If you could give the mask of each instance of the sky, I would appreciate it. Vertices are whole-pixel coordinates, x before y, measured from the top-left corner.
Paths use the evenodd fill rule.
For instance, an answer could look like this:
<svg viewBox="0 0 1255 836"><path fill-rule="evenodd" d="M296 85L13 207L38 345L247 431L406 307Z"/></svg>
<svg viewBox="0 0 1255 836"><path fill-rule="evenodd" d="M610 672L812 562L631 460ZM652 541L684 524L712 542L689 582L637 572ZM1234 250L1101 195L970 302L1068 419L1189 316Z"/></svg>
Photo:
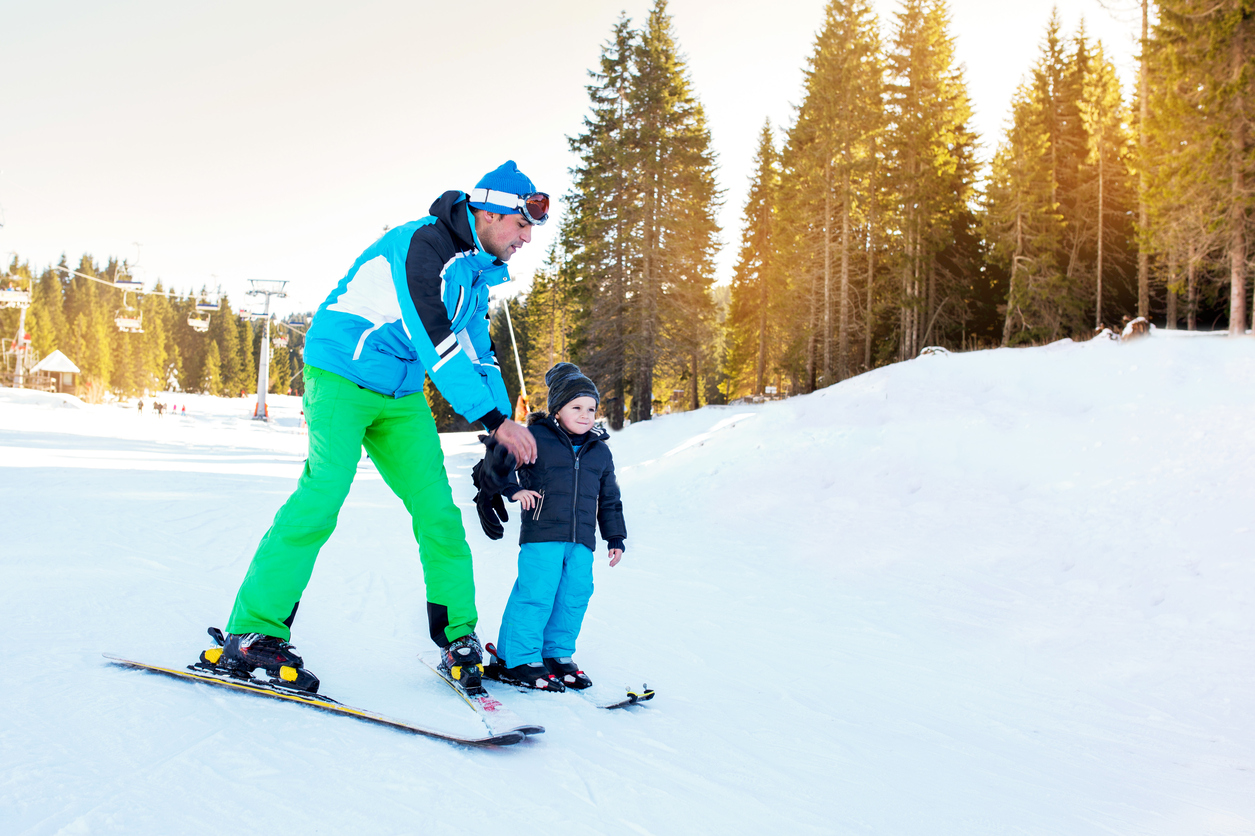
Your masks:
<svg viewBox="0 0 1255 836"><path fill-rule="evenodd" d="M444 189L470 189L485 172L512 158L540 189L559 197L569 192L574 159L567 140L579 133L588 110L587 77L621 12L640 27L654 3L558 0L530 5L492 0L471 4L361 0L352 4L281 0L196 3L126 0L104 4L84 0L0 1L0 258L6 266L15 253L37 270L88 253L102 266L109 256L127 260L150 289L157 280L181 292L220 287L241 307L249 279L287 279L289 296L271 305L279 313L313 311L383 228L421 217ZM790 126L825 5L823 0L672 0L668 7L696 96L706 109L724 197L718 214L724 247L717 261L717 282L731 278L756 144L765 119L781 133ZM1057 5L1067 34L1084 19L1087 32L1104 43L1128 89L1135 69L1137 15L1107 12L1096 0L951 0L952 31L976 112L973 124L990 152L996 143L1012 94L1035 60L1052 7ZM524 290L559 230L561 199L550 221L510 263L515 279L502 293ZM897 0L873 2L887 36Z"/></svg>

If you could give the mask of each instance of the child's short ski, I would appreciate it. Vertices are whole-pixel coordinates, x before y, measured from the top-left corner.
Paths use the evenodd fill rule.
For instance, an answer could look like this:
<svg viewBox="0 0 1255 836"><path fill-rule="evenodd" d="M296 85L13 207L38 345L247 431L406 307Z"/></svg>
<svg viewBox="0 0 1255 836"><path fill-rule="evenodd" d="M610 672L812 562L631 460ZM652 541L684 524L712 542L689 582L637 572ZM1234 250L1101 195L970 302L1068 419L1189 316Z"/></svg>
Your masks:
<svg viewBox="0 0 1255 836"><path fill-rule="evenodd" d="M628 687L625 694L621 695L613 688L595 685L581 689L567 685L565 690L576 694L598 708L605 709L617 709L642 703L653 698L656 693L646 685L636 688ZM484 646L488 654L488 660L483 669L483 678L513 686L522 693L537 692L545 693L544 689L528 687L504 676L504 665L497 653L497 649L491 642Z"/></svg>
<svg viewBox="0 0 1255 836"><path fill-rule="evenodd" d="M419 653L420 660L439 676L447 684L454 689L481 718L489 732L495 735L515 732L527 735L539 734L545 731L544 726L525 724L520 717L497 700L481 685L473 689L468 689L450 676L440 663L439 654L435 652Z"/></svg>
<svg viewBox="0 0 1255 836"><path fill-rule="evenodd" d="M410 733L470 746L503 746L520 742L526 737L522 731L509 730L484 737L466 737L422 727L342 704L326 696L281 687L247 676L238 677L213 673L194 665L182 670L143 663L105 654L105 658L117 665L172 677L186 681L221 687L242 693L268 697L310 707Z"/></svg>
<svg viewBox="0 0 1255 836"><path fill-rule="evenodd" d="M601 709L616 709L639 704L652 699L656 692L645 684L638 689L626 688L626 694L617 697L611 696L613 689L608 688L602 689L595 685L591 688L575 692Z"/></svg>

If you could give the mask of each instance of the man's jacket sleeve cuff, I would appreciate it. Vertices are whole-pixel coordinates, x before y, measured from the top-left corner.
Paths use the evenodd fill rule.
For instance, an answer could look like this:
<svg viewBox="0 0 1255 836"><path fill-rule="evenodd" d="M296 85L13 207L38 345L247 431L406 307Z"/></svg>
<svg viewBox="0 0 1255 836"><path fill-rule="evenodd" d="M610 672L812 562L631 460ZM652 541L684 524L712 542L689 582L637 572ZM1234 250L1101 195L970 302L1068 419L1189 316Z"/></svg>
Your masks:
<svg viewBox="0 0 1255 836"><path fill-rule="evenodd" d="M489 432L493 432L506 420L506 416L497 408L493 408L479 420Z"/></svg>
<svg viewBox="0 0 1255 836"><path fill-rule="evenodd" d="M618 550L625 551L625 541L621 538L615 538L609 540L607 545L609 550L620 549Z"/></svg>

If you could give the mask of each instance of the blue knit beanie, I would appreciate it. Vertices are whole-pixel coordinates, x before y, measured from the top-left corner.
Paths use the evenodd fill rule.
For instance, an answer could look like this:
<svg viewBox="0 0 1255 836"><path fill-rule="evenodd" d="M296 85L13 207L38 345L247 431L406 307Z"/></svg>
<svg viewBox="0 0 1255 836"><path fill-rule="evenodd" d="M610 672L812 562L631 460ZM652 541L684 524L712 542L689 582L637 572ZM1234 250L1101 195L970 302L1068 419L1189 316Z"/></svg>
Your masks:
<svg viewBox="0 0 1255 836"><path fill-rule="evenodd" d="M548 388L547 407L549 414L554 415L563 407L579 396L589 396L599 403L600 399L598 389L591 379L584 375L576 365L565 362L557 364L546 373L545 382Z"/></svg>
<svg viewBox="0 0 1255 836"><path fill-rule="evenodd" d="M476 190L485 189L491 192L500 192L507 195L520 196L531 194L537 191L531 180L519 170L515 162L510 160L482 177L475 187ZM477 195L472 192L470 206L486 211L503 214L513 214L522 211L512 204L504 205L486 200L476 200Z"/></svg>

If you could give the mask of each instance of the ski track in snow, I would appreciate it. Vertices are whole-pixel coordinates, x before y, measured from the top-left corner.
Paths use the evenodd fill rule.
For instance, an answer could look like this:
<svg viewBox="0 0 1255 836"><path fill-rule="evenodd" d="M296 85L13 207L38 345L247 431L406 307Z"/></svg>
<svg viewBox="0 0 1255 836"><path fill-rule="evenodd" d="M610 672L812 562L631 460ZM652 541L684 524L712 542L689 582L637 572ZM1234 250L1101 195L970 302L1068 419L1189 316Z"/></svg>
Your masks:
<svg viewBox="0 0 1255 836"><path fill-rule="evenodd" d="M193 661L227 613L256 544L299 476L305 452L297 398L271 397L271 423L250 422L251 401L169 394L187 418L0 388L0 472L6 500L0 546L0 834L222 834L252 822L285 832L435 834L528 827L602 834L1255 834L1255 522L1255 340L1157 336L1151 339L932 356L878 370L806 397L659 417L612 436L630 534L623 563L611 570L599 549L595 593L576 657L600 684L655 686L659 694L647 707L601 712L577 697L497 691L503 701L548 732L515 747L476 751L251 697L226 694L107 665L103 651L173 666ZM427 646L422 574L405 511L366 458L302 603L293 639L331 695L348 704L452 732L480 734L480 721L414 657ZM517 504L503 541L487 541L475 517L469 473L482 448L472 433L442 436L447 466L475 555L481 638L494 641L517 558Z"/></svg>

